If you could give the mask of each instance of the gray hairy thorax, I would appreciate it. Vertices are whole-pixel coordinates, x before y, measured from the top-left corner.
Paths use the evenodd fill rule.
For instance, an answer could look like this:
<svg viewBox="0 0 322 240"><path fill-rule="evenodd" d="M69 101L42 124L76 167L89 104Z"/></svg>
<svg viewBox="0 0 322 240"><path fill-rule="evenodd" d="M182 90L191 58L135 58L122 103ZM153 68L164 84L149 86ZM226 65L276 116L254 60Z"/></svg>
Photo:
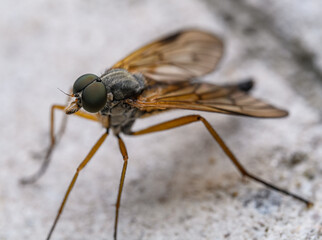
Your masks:
<svg viewBox="0 0 322 240"><path fill-rule="evenodd" d="M145 87L144 77L141 75L132 74L124 69L112 69L105 72L101 77L102 82L103 82L107 90L108 101L106 105L100 112L102 118L108 118L108 127L112 129L116 135L120 132L129 133L132 126L136 118L140 117L141 113L138 109L134 108L127 104L124 100L128 99L135 98L142 92Z"/></svg>

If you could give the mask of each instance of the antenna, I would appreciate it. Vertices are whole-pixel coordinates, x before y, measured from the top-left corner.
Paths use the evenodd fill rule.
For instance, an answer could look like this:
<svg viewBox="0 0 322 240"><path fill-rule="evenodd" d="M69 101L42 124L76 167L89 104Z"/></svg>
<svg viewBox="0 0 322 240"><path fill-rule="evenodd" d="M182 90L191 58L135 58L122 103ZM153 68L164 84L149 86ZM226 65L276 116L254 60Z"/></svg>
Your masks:
<svg viewBox="0 0 322 240"><path fill-rule="evenodd" d="M68 94L59 88L57 88L57 89L66 95L70 97L71 97L75 96L72 94Z"/></svg>

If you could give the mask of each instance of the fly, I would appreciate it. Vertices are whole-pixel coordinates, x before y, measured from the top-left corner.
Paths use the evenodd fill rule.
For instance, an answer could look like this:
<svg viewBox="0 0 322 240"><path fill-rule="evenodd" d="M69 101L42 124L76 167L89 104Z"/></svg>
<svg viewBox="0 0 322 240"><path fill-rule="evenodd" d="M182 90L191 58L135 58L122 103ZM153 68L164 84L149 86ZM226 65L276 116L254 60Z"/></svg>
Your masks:
<svg viewBox="0 0 322 240"><path fill-rule="evenodd" d="M54 110L63 110L68 116L72 114L90 120L99 122L106 130L94 145L84 160L80 163L63 199L53 224L46 239L50 239L63 210L67 200L80 172L88 163L107 137L111 128L118 140L119 148L123 158L123 164L116 203L114 225L114 239L117 239L118 220L122 193L128 162L128 156L126 147L120 135L122 134L135 136L167 130L197 122L201 122L213 138L219 145L242 175L284 194L288 195L304 203L309 207L314 203L288 191L280 188L254 175L246 170L208 121L200 115L188 115L154 125L138 131L132 131L132 125L137 119L160 113L172 109L185 109L220 113L261 118L280 118L288 115L287 111L278 108L259 99L253 97L248 94L253 84L251 80L232 85L221 86L210 83L200 82L198 78L214 70L223 55L223 43L218 37L208 32L193 29L181 31L151 43L139 49L114 65L101 76L93 74L84 74L75 81L72 94L70 95L71 101L68 105L52 105L51 110L51 125L50 129L51 143L41 167L33 176L21 182L30 183L35 181L44 174L49 164L51 154L56 144L56 137L54 131Z"/></svg>

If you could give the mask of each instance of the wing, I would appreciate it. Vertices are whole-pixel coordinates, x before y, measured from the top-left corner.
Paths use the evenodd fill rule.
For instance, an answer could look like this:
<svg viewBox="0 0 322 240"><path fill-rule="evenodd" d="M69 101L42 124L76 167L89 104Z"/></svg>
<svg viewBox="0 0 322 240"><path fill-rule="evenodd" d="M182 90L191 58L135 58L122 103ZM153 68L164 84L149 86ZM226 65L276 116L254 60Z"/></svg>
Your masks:
<svg viewBox="0 0 322 240"><path fill-rule="evenodd" d="M172 109L183 109L196 110L246 116L265 118L274 118L283 117L288 115L287 111L282 110L249 95L240 88L241 84L228 86L219 86L207 83L189 82L182 82L184 83L168 84L161 84L159 83L151 85L145 90L142 93L137 99L127 100L127 103L139 109L144 112L143 117L152 113Z"/></svg>
<svg viewBox="0 0 322 240"><path fill-rule="evenodd" d="M123 68L133 73L141 73L146 77L158 81L170 82L177 81L183 81L202 76L214 70L222 55L223 51L223 45L220 39L210 33L198 30L187 30L185 31L181 31L142 47L114 65L112 68Z"/></svg>

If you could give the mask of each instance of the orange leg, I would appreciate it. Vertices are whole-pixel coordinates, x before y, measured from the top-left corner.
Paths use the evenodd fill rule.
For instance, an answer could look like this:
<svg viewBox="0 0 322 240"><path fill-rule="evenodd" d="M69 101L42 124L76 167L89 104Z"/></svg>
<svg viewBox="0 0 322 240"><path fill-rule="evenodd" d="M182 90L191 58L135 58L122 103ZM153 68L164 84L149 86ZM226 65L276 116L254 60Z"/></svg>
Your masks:
<svg viewBox="0 0 322 240"><path fill-rule="evenodd" d="M119 144L119 148L124 160L123 165L120 181L117 199L116 204L115 216L114 227L114 239L116 240L117 238L117 233L118 221L119 211L121 199L122 192L124 184L124 182L127 166L128 160L128 156L127 152L126 147L123 141L118 134L117 136Z"/></svg>
<svg viewBox="0 0 322 240"><path fill-rule="evenodd" d="M54 133L54 115L55 109L59 110L63 110L67 107L63 105L54 105L51 107L50 124L50 136L51 142L41 166L37 172L31 176L27 178L21 179L20 183L24 184L28 184L33 183L39 179L46 171L50 162L50 158L54 148L55 147L57 143L56 139L60 139L61 135L62 136L66 126L67 117L65 114L64 116L61 127L56 137ZM74 113L74 115L91 120L96 121L98 121L98 118L94 115L79 111L79 112Z"/></svg>
<svg viewBox="0 0 322 240"><path fill-rule="evenodd" d="M84 168L91 159L96 152L102 144L108 135L108 132L105 132L99 139L96 143L92 148L86 157L81 163L78 167L70 184L65 195L61 204L59 210L57 214L54 222L52 226L46 239L48 240L50 239L53 232L57 223L64 208L65 204L72 189L76 181L80 171Z"/></svg>
<svg viewBox="0 0 322 240"><path fill-rule="evenodd" d="M208 131L217 142L226 154L241 173L242 175L247 177L268 187L277 191L285 194L305 203L308 207L312 207L313 203L297 195L275 186L255 176L247 171L239 162L235 156L227 146L222 139L209 123L206 119L199 115L189 115L172 120L149 127L145 129L134 132L128 133L131 135L140 135L155 132L166 130L170 129L189 124L195 122L201 121L207 129Z"/></svg>

